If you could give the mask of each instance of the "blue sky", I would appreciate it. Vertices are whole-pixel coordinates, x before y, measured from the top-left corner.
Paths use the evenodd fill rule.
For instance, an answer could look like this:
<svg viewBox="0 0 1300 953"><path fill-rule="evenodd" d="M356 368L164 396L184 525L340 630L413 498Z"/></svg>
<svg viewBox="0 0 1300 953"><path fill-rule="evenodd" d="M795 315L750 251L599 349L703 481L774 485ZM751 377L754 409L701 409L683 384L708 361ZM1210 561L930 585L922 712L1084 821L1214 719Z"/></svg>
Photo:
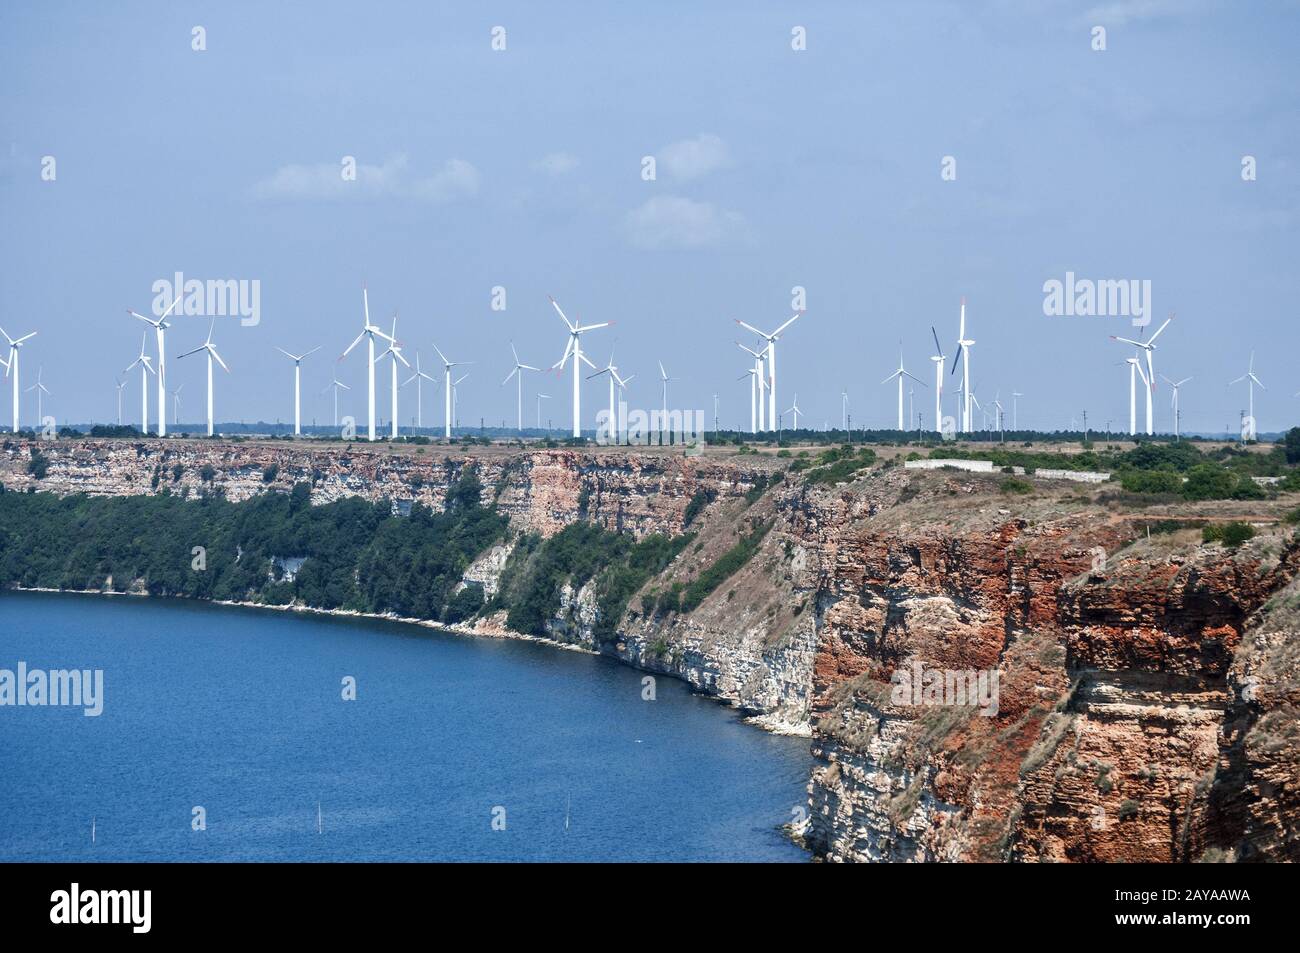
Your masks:
<svg viewBox="0 0 1300 953"><path fill-rule="evenodd" d="M291 366L275 349L323 348L304 365L304 418L328 422L331 363L360 329L363 280L375 319L397 312L407 356L434 364L433 341L454 359L477 361L459 395L461 423L513 421L510 339L525 362L548 366L562 355L565 332L546 295L586 321L618 321L586 340L599 365L616 339L633 406L658 407L657 359L669 368L671 404L708 412L719 393L723 426L748 425L749 396L733 318L774 327L790 315L791 288L805 287L808 312L780 344L780 405L797 396L808 423L839 422L841 389L848 387L855 425L892 426L896 391L879 383L895 367L901 338L907 367L932 384L930 325L952 355L960 296L967 296L976 395L1021 391L1020 424L1055 430L1086 409L1093 425L1127 422L1127 350L1107 339L1134 331L1128 317L1044 316L1042 283L1071 271L1082 278L1151 280L1156 321L1177 312L1156 353L1156 372L1195 380L1183 391L1184 430L1221 430L1245 405L1245 392L1226 387L1256 350L1258 429L1290 427L1300 409L1294 281L1300 226L1300 5L1146 1L1087 3L1005 1L969 3L492 4L14 3L0 10L0 324L13 335L40 330L23 354L24 387L43 365L49 412L62 422L115 417L114 379L137 355L142 327L125 310L148 311L157 278L259 279L260 324L220 319L215 339L234 372L217 380L218 420L291 419ZM202 418L202 364L169 361L169 385L186 382L184 419ZM544 387L556 426L569 418L568 387L553 376L529 375L528 393ZM208 319L183 316L168 335L171 355L202 342ZM354 352L337 370L354 387L345 410L363 418L364 363ZM585 427L606 397L601 380L584 385ZM425 395L425 425L441 419L441 389ZM1170 429L1167 388L1156 393L1157 428ZM932 421L933 391L916 386L916 406ZM128 420L139 419L137 379L126 390ZM342 157L356 157L357 181L342 182ZM1242 156L1256 157L1257 180L1242 181ZM506 287L507 310L490 309L493 286ZM656 156L657 179L642 181L641 159ZM1106 27L1106 51L1091 49L1093 25ZM791 50L792 27L806 28L807 50ZM493 26L506 27L506 50L491 49ZM956 158L956 180L940 178L943 156ZM55 157L57 179L42 180L42 157ZM192 27L206 29L206 51L192 50ZM414 415L414 392L404 391L402 423Z"/></svg>

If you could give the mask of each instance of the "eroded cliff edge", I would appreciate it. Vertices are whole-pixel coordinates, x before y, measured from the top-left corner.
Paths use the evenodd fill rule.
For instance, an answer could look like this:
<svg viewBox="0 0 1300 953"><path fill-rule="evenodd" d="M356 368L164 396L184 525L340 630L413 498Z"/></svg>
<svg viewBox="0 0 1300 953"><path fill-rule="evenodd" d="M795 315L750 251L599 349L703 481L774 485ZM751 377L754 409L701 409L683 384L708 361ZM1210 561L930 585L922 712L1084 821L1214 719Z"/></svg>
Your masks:
<svg viewBox="0 0 1300 953"><path fill-rule="evenodd" d="M1300 650L1297 645L1299 543L1283 517L1295 500L1138 507L1111 489L1039 480L1026 497L1002 494L998 476L874 467L834 486L810 486L773 458L754 455L686 458L666 452L316 448L269 444L61 442L42 448L49 470L40 482L25 471L29 446L6 443L0 469L6 488L117 494L222 492L234 500L310 480L315 503L353 494L436 507L465 466L473 465L518 534L552 535L580 520L638 537L691 533L691 542L629 600L610 637L598 634L599 605L590 584L565 588L544 634L674 676L739 707L768 727L811 734L814 759L806 841L819 856L842 861L1298 859L1300 813ZM977 706L897 704L891 689L898 671L997 671L997 713L986 717ZM655 598L694 581L756 526L766 531L743 565L688 612ZM464 577L491 594L511 560L513 540L480 556ZM1198 523L1249 520L1258 534L1236 549L1202 542ZM462 626L485 635L505 633L507 613L495 611Z"/></svg>

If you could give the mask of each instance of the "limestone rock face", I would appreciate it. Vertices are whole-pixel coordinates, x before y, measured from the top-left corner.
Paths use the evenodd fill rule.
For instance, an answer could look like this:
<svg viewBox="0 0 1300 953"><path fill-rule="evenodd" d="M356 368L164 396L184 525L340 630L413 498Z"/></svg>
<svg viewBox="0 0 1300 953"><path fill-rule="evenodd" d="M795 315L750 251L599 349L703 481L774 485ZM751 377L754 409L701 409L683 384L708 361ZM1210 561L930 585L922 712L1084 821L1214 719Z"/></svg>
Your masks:
<svg viewBox="0 0 1300 953"><path fill-rule="evenodd" d="M509 515L513 531L549 535L580 519L635 536L694 534L674 561L632 598L611 642L594 637L601 607L592 583L564 590L545 636L674 677L741 710L763 727L812 737L806 842L828 861L1093 861L1300 860L1300 540L1281 518L1294 499L1136 508L1102 488L1032 478L1034 493L1013 498L999 492L1000 475L878 468L837 487L809 487L792 471L765 492L749 492L786 465L768 455L683 455L651 450L321 446L280 442L62 440L38 444L49 470L40 482L26 472L32 443L10 439L0 446L0 480L7 489L106 494L223 492L232 501L310 481L314 504L352 495L439 508L467 465L476 465L487 499ZM760 525L768 530L753 557L690 611L664 610L658 595L682 589ZM1251 521L1258 535L1235 550L1201 542L1197 521ZM496 593L513 541L482 553L463 578ZM481 635L510 635L503 611L456 626ZM982 674L995 696L957 691Z"/></svg>

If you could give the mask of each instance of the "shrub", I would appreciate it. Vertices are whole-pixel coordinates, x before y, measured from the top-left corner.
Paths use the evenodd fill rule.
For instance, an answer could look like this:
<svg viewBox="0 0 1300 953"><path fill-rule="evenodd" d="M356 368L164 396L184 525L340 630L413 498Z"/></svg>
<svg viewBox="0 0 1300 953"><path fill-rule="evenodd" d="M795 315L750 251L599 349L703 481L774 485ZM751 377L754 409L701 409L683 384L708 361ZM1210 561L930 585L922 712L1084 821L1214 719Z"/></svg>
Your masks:
<svg viewBox="0 0 1300 953"><path fill-rule="evenodd" d="M1233 521L1223 524L1212 524L1204 527L1202 533L1203 542L1221 542L1226 548L1236 548L1256 535L1251 524L1239 521Z"/></svg>
<svg viewBox="0 0 1300 953"><path fill-rule="evenodd" d="M1028 494L1033 492L1033 486L1029 481L1012 476L1002 480L1000 486L1001 492L1008 494Z"/></svg>

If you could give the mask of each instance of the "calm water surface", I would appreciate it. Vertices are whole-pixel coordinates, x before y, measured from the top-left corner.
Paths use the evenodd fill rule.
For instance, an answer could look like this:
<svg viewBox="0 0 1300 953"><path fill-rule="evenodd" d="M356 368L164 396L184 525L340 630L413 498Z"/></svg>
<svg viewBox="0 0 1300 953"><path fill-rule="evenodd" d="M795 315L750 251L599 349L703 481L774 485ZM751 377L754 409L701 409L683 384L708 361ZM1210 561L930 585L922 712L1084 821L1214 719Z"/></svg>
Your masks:
<svg viewBox="0 0 1300 953"><path fill-rule="evenodd" d="M319 617L165 600L3 592L0 596L0 669L100 668L104 671L104 712L94 719L73 708L0 707L0 860L705 860L802 861L808 856L783 838L778 829L804 801L809 760L807 739L776 737L741 723L736 714L666 678L657 678L657 701L642 701L642 674L608 660L531 643L465 638L387 622ZM357 679L357 701L341 701L341 679ZM192 808L206 808L207 831L191 831ZM504 808L505 831L492 830L496 808Z"/></svg>

